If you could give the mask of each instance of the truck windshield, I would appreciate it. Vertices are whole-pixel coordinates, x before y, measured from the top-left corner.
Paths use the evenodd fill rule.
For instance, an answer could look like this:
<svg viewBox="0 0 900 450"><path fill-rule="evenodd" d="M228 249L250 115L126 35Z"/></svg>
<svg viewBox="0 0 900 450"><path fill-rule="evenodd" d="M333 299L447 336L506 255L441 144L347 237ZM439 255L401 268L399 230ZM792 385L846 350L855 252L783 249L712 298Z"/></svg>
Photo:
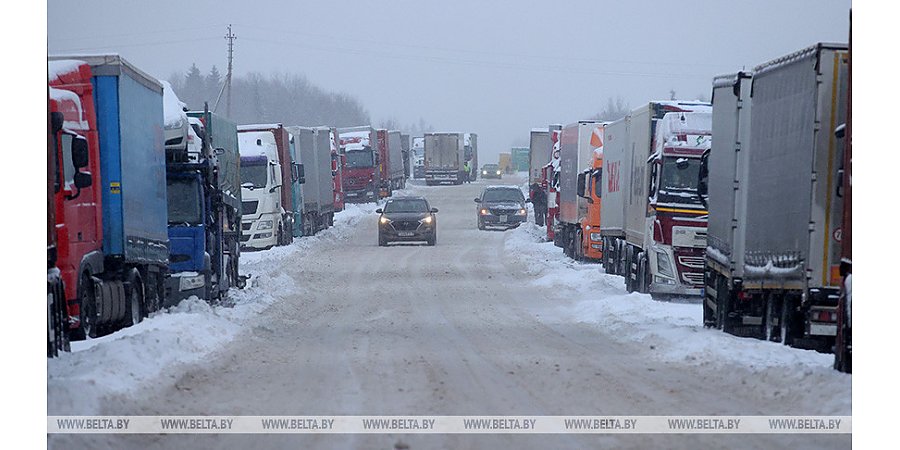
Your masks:
<svg viewBox="0 0 900 450"><path fill-rule="evenodd" d="M698 193L697 187L700 165L700 159L696 158L676 157L665 157L663 163L661 181L659 192L659 201L666 203L680 203L701 204Z"/></svg>
<svg viewBox="0 0 900 450"><path fill-rule="evenodd" d="M263 160L260 162L246 162L242 160L240 170L242 184L248 183L252 183L254 188L262 188L266 186L268 180L267 177L267 169L268 165L267 161Z"/></svg>
<svg viewBox="0 0 900 450"><path fill-rule="evenodd" d="M168 221L169 224L183 224L196 225L202 223L202 211L200 199L200 187L197 179L176 179L167 179Z"/></svg>
<svg viewBox="0 0 900 450"><path fill-rule="evenodd" d="M355 150L346 152L346 167L351 168L368 168L374 166L373 153L371 150Z"/></svg>
<svg viewBox="0 0 900 450"><path fill-rule="evenodd" d="M483 198L483 202L520 202L524 201L524 197L521 191L514 189L489 189L484 191Z"/></svg>
<svg viewBox="0 0 900 450"><path fill-rule="evenodd" d="M422 213L430 211L425 200L421 199L397 199L389 202L385 205L384 212L387 213Z"/></svg>

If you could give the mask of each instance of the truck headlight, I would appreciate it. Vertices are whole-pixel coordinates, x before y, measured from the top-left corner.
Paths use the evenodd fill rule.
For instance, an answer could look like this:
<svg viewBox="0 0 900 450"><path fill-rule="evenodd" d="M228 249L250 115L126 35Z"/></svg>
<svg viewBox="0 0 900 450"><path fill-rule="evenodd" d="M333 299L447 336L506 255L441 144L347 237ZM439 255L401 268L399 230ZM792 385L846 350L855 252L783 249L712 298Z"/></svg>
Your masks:
<svg viewBox="0 0 900 450"><path fill-rule="evenodd" d="M183 291L195 289L205 286L205 279L204 275L200 274L201 275L185 276L180 277L179 290Z"/></svg>
<svg viewBox="0 0 900 450"><path fill-rule="evenodd" d="M676 278L670 261L666 253L657 251L656 253L657 259L657 268L660 275L671 278Z"/></svg>
<svg viewBox="0 0 900 450"><path fill-rule="evenodd" d="M262 220L258 222L257 229L259 231L272 229L274 224L274 220Z"/></svg>
<svg viewBox="0 0 900 450"><path fill-rule="evenodd" d="M602 237L600 233L595 233L591 232L589 236L591 241L601 241L602 239Z"/></svg>

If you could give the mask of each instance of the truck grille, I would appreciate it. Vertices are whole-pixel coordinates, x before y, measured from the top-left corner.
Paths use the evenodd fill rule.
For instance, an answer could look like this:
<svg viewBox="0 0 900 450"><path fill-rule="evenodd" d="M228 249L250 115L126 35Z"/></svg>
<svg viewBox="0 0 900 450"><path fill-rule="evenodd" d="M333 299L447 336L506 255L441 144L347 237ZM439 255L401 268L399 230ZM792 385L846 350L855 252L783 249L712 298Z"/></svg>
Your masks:
<svg viewBox="0 0 900 450"><path fill-rule="evenodd" d="M242 231L249 231L252 227L253 222L242 222L242 223L241 227Z"/></svg>
<svg viewBox="0 0 900 450"><path fill-rule="evenodd" d="M395 230L400 231L413 231L417 230L419 225L420 225L418 221L395 221L391 223Z"/></svg>
<svg viewBox="0 0 900 450"><path fill-rule="evenodd" d="M703 269L705 266L705 258L696 256L678 256L678 263L686 267Z"/></svg>
<svg viewBox="0 0 900 450"><path fill-rule="evenodd" d="M685 283L695 286L702 286L704 279L704 273L692 273L682 273L682 277Z"/></svg>
<svg viewBox="0 0 900 450"><path fill-rule="evenodd" d="M256 213L259 201L243 201L242 204L242 215L248 215L254 214Z"/></svg>

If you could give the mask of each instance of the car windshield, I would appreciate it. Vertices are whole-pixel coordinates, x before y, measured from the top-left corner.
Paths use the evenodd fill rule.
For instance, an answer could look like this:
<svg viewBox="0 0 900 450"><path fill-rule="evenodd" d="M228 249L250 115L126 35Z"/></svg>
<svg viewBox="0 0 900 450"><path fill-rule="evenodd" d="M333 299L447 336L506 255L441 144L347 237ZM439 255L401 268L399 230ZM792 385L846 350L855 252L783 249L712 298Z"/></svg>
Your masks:
<svg viewBox="0 0 900 450"><path fill-rule="evenodd" d="M424 213L429 211L427 203L424 199L395 199L387 203L384 208L384 213Z"/></svg>
<svg viewBox="0 0 900 450"><path fill-rule="evenodd" d="M486 202L520 202L524 201L524 197L521 191L517 189L489 189L484 191L482 200Z"/></svg>
<svg viewBox="0 0 900 450"><path fill-rule="evenodd" d="M364 168L373 167L373 152L369 150L346 151L346 167L351 168Z"/></svg>
<svg viewBox="0 0 900 450"><path fill-rule="evenodd" d="M497 170L499 166L495 165L484 165L482 168L483 170L488 171Z"/></svg>
<svg viewBox="0 0 900 450"><path fill-rule="evenodd" d="M167 184L168 216L168 223L173 224L198 224L202 223L202 215L199 192L199 185L197 179L168 179Z"/></svg>
<svg viewBox="0 0 900 450"><path fill-rule="evenodd" d="M249 162L242 160L240 170L242 184L248 183L252 183L254 188L260 188L265 187L267 182L268 164L265 160Z"/></svg>

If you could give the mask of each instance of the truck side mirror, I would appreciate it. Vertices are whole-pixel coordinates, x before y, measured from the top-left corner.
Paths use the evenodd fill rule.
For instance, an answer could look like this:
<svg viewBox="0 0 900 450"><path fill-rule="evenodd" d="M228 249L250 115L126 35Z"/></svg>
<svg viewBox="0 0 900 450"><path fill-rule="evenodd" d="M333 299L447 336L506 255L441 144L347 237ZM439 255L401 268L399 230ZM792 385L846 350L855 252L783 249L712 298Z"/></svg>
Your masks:
<svg viewBox="0 0 900 450"><path fill-rule="evenodd" d="M64 122L64 116L62 112L57 112L55 111L50 113L51 131L54 135L63 129Z"/></svg>
<svg viewBox="0 0 900 450"><path fill-rule="evenodd" d="M77 136L72 140L71 147L72 161L74 166L76 169L86 167L89 161L88 145L86 139Z"/></svg>
<svg viewBox="0 0 900 450"><path fill-rule="evenodd" d="M708 186L709 170L708 165L709 161L710 149L706 149L702 155L698 175L697 189L700 200L704 207L708 209Z"/></svg>
<svg viewBox="0 0 900 450"><path fill-rule="evenodd" d="M90 172L84 172L76 171L73 175L73 181L75 186L78 190L91 186L92 182L92 178Z"/></svg>
<svg viewBox="0 0 900 450"><path fill-rule="evenodd" d="M305 172L304 165L302 164L297 164L298 180L297 179L298 184L305 184Z"/></svg>
<svg viewBox="0 0 900 450"><path fill-rule="evenodd" d="M576 192L579 197L586 198L584 194L586 181L585 178L585 173L582 172L577 175L577 183Z"/></svg>

